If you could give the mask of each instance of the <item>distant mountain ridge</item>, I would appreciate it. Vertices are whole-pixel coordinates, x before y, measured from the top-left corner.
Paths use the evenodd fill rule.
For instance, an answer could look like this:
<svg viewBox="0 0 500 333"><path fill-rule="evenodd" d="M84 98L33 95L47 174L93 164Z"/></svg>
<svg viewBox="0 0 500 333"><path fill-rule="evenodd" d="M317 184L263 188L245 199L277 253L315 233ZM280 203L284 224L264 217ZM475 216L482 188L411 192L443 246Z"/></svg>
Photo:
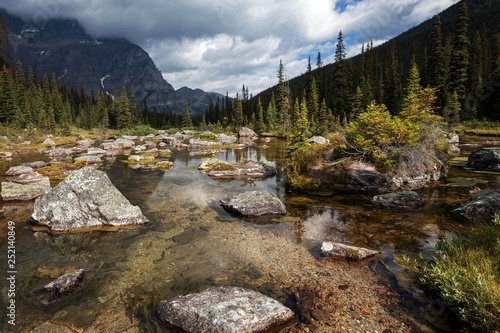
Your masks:
<svg viewBox="0 0 500 333"><path fill-rule="evenodd" d="M68 89L73 87L78 90L84 89L85 93L97 95L98 90L110 94L120 93L123 85L129 90L133 85L135 93L135 99L140 102L142 108L146 99L148 108L155 108L162 112L182 115L184 103L188 99L192 115L198 115L204 113L208 108L210 99L215 100L222 95L184 87L176 91L164 78L146 51L139 46L124 39L95 39L88 35L76 20L51 19L41 27L28 23L0 9L0 13L5 19L10 47L10 57L13 63L20 59L26 71L31 66L40 79L45 73L50 77L54 72L60 85L66 85Z"/></svg>

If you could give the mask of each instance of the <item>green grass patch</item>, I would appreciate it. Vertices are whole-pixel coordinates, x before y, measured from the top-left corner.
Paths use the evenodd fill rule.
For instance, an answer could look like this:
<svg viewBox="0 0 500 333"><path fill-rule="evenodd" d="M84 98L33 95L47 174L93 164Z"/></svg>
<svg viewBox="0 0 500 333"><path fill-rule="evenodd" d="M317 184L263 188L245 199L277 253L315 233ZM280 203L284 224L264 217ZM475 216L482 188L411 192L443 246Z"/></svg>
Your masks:
<svg viewBox="0 0 500 333"><path fill-rule="evenodd" d="M470 332L500 332L500 216L496 215L492 224L485 224L476 226L469 235L457 237L451 243L443 242L439 244L435 257L423 266L421 282L439 295L449 306L453 311L467 326Z"/></svg>
<svg viewBox="0 0 500 333"><path fill-rule="evenodd" d="M455 131L460 132L464 132L471 135L490 136L500 136L500 122L480 121L476 120L474 121L470 121L464 122L460 124L455 127Z"/></svg>

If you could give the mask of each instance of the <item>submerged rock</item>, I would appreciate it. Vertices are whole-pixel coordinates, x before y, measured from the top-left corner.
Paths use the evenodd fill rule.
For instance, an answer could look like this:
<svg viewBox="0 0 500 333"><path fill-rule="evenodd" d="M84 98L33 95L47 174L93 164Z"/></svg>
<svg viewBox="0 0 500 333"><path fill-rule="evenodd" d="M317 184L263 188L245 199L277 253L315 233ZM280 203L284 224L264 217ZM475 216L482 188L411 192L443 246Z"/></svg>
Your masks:
<svg viewBox="0 0 500 333"><path fill-rule="evenodd" d="M411 209L423 206L419 196L417 192L411 191L403 191L401 192L395 192L374 196L372 200L374 203L382 207L392 209Z"/></svg>
<svg viewBox="0 0 500 333"><path fill-rule="evenodd" d="M250 191L241 193L235 196L226 198L221 200L221 204L226 210L244 216L257 216L275 214L286 214L286 207L280 199L266 191Z"/></svg>
<svg viewBox="0 0 500 333"><path fill-rule="evenodd" d="M456 216L468 222L490 222L495 214L500 214L500 190L491 190L489 191L482 191L477 194L464 203L459 207L453 210L452 213Z"/></svg>
<svg viewBox="0 0 500 333"><path fill-rule="evenodd" d="M479 170L488 171L500 172L500 147L488 147L490 148L485 148L472 152L469 156L467 164L467 167Z"/></svg>
<svg viewBox="0 0 500 333"><path fill-rule="evenodd" d="M71 294L73 292L84 283L85 279L85 273L84 269L80 269L69 273L65 274L61 276L54 281L35 291L34 294L41 303L46 304L50 304L56 302L64 296Z"/></svg>
<svg viewBox="0 0 500 333"><path fill-rule="evenodd" d="M346 245L341 243L335 243L326 241L322 243L321 250L321 256L331 256L348 260L352 260L357 261L382 253L379 251L358 247Z"/></svg>
<svg viewBox="0 0 500 333"><path fill-rule="evenodd" d="M168 300L161 301L157 310L159 319L164 322L181 328L187 332L242 333L260 332L285 324L293 319L294 315L292 311L277 301L258 292L240 287L230 287L212 287L200 293L178 296Z"/></svg>
<svg viewBox="0 0 500 333"><path fill-rule="evenodd" d="M129 201L125 198L111 182L106 173L90 167L85 167L72 173L43 197L36 200L31 218L34 223L48 226L53 230L64 231L82 227L92 227L106 225L120 226L134 224L142 224L148 222L147 218L143 215L139 207L131 205Z"/></svg>

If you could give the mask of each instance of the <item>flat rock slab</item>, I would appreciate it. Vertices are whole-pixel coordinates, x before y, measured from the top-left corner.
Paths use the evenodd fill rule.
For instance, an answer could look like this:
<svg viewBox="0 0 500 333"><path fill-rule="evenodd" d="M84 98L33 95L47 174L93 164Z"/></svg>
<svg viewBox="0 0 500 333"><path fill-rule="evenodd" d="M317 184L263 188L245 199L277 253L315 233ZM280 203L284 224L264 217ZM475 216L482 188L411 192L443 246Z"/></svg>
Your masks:
<svg viewBox="0 0 500 333"><path fill-rule="evenodd" d="M1 182L1 196L4 201L29 201L42 196L49 192L51 190L50 181L48 177L44 177L36 173L30 174L25 174L16 179L18 182L15 180L11 182ZM32 179L34 178L38 178L38 180Z"/></svg>
<svg viewBox="0 0 500 333"><path fill-rule="evenodd" d="M29 167L31 166L19 165L21 166L15 166L11 167L6 171L5 175L8 176L17 176L25 174L30 174L34 172L33 168Z"/></svg>
<svg viewBox="0 0 500 333"><path fill-rule="evenodd" d="M470 154L468 158L467 167L469 167L478 170L489 171L500 172L500 147L489 147L487 148L483 148L479 150L475 151Z"/></svg>
<svg viewBox="0 0 500 333"><path fill-rule="evenodd" d="M168 300L161 301L157 310L159 319L164 322L179 327L188 332L223 333L244 333L259 332L285 324L294 318L294 313L277 301L258 292L240 287L212 287L200 293L178 296Z"/></svg>
<svg viewBox="0 0 500 333"><path fill-rule="evenodd" d="M454 215L468 222L490 222L495 214L500 214L500 190L492 190L488 191L482 191L475 195L452 211Z"/></svg>
<svg viewBox="0 0 500 333"><path fill-rule="evenodd" d="M257 216L274 214L277 215L286 214L286 207L280 199L266 191L249 191L247 192L241 193L232 197L225 198L220 201L223 207L230 212L245 216Z"/></svg>
<svg viewBox="0 0 500 333"><path fill-rule="evenodd" d="M348 260L359 261L376 255L381 253L380 251L364 248L346 245L347 244L329 242L327 241L322 243L321 250L321 256L330 256L344 259Z"/></svg>
<svg viewBox="0 0 500 333"><path fill-rule="evenodd" d="M378 195L374 196L372 200L376 205L386 208L400 210L411 209L423 206L419 196L417 192L411 191L403 191L401 192L396 192Z"/></svg>
<svg viewBox="0 0 500 333"><path fill-rule="evenodd" d="M269 162L258 162L250 160L240 163L236 163L230 164L226 162L215 159L209 159L201 164L198 168L201 171L206 172L211 177L217 179L265 179L276 175L276 168L274 164Z"/></svg>
<svg viewBox="0 0 500 333"><path fill-rule="evenodd" d="M47 226L56 231L65 231L77 228L88 227L97 227L105 225L120 226L135 224L142 224L148 222L147 218L143 215L140 208L131 204L111 182L105 172L89 167L85 167L72 173L44 196L35 200L34 211L31 217L32 221L38 224Z"/></svg>
<svg viewBox="0 0 500 333"><path fill-rule="evenodd" d="M54 281L35 291L34 294L41 303L45 304L49 304L53 303L57 301L64 296L70 294L83 284L85 280L85 273L84 269L80 269L69 273L65 274L61 276Z"/></svg>

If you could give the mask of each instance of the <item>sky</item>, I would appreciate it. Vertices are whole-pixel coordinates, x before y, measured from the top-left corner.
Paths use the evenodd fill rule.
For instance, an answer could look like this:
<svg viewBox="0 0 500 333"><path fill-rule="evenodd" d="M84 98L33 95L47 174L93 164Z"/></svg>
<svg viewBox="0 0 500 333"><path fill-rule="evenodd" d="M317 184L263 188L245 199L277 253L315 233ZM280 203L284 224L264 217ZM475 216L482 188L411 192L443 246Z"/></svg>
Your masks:
<svg viewBox="0 0 500 333"><path fill-rule="evenodd" d="M70 18L78 20L88 33L96 38L120 37L125 38L146 50L167 81L176 89L186 86L235 96L245 84L253 95L278 83L276 75L280 60L284 63L285 77L292 78L305 72L309 55L314 69L316 64L316 57L319 51L324 65L332 62L338 35L342 30L348 58L361 52L361 45L371 41L376 46L422 22L454 4L459 0L105 0L0 0L0 7L42 27L49 18Z"/></svg>

